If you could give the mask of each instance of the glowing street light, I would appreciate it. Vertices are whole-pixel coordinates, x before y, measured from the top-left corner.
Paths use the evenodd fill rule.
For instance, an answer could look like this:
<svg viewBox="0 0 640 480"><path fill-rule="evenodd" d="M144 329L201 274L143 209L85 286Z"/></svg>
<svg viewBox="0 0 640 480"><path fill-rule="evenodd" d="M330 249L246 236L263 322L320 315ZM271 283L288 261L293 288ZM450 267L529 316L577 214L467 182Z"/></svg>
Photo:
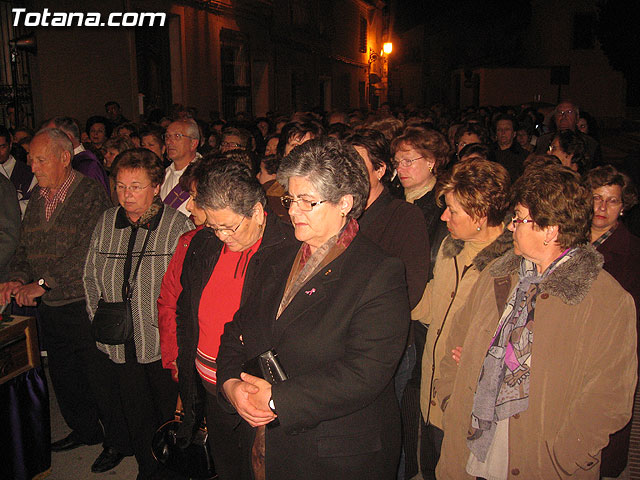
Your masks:
<svg viewBox="0 0 640 480"><path fill-rule="evenodd" d="M391 53L393 47L391 42L387 42L383 44L383 50L384 54L388 54L387 55Z"/></svg>

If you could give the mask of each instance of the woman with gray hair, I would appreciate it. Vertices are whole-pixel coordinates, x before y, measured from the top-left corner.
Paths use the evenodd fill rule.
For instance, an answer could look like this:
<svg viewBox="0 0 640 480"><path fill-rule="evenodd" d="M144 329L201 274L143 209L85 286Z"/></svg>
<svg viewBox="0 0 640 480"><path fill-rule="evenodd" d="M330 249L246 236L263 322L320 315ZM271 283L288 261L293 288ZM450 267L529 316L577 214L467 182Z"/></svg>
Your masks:
<svg viewBox="0 0 640 480"><path fill-rule="evenodd" d="M193 236L183 264L181 279L182 290L177 303L177 332L178 350L177 363L179 388L185 414L179 437L186 443L191 437L197 424L196 406L206 399L206 413L211 451L218 476L221 480L241 478L248 470L248 463L243 464L240 447L240 431L236 427L240 418L221 409L216 398L218 393L216 373L219 342L224 325L231 320L242 302L247 300L249 294L258 294L243 285L254 277L257 265L276 248L292 248L296 243L290 227L278 221L277 215L265 213L266 198L264 191L248 166L232 160L215 157L203 161L195 173L195 202L206 214L205 227Z"/></svg>
<svg viewBox="0 0 640 480"><path fill-rule="evenodd" d="M245 289L253 293L224 328L218 358L218 383L223 386L223 395L253 430L247 439L245 458L251 460L255 478L284 479L319 479L334 478L395 479L400 451L400 414L394 391L393 376L405 346L409 322L409 305L402 261L385 255L378 247L359 233L357 220L365 207L369 192L368 174L364 163L353 148L332 137L307 141L284 158L278 171L278 180L288 192L281 201L289 211L296 237L303 244L298 248L285 247L276 249L257 266L255 276L246 282ZM276 351L288 380L273 384L243 372L243 362L272 349Z"/></svg>

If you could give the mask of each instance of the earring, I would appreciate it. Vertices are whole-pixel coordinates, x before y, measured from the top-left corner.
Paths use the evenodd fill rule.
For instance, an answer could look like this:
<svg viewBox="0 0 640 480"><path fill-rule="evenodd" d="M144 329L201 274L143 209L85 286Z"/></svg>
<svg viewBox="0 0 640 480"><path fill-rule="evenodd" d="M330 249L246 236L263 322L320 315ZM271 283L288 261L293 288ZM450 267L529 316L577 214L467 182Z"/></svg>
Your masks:
<svg viewBox="0 0 640 480"><path fill-rule="evenodd" d="M481 227L479 225L477 228L477 231L481 231Z"/></svg>
<svg viewBox="0 0 640 480"><path fill-rule="evenodd" d="M341 217L345 217L347 215L343 212L341 212Z"/></svg>
<svg viewBox="0 0 640 480"><path fill-rule="evenodd" d="M622 210L619 214L619 216L623 216L623 212L624 213Z"/></svg>
<svg viewBox="0 0 640 480"><path fill-rule="evenodd" d="M433 168L433 166L429 166L429 172L432 173L433 171L434 166Z"/></svg>
<svg viewBox="0 0 640 480"><path fill-rule="evenodd" d="M544 241L543 244L544 246L548 246L548 242L546 241Z"/></svg>

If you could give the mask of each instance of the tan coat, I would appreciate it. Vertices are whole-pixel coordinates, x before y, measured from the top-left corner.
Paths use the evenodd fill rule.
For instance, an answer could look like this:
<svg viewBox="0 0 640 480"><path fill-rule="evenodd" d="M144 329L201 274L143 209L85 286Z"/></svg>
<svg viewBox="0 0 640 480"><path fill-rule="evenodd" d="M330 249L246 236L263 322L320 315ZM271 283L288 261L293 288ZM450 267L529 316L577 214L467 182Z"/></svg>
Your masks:
<svg viewBox="0 0 640 480"><path fill-rule="evenodd" d="M610 434L623 427L630 418L636 379L636 343L635 310L632 298L609 274L602 270L602 257L590 246L585 246L570 260L560 266L541 284L535 312L529 408L509 419L509 456L508 477L515 479L598 479L600 452L607 443ZM442 454L436 472L438 479L470 479L464 469L470 453L466 441L476 385L487 349L495 332L505 300L516 283L520 257L510 251L487 268L481 275L468 301L456 316L447 346L464 345L459 367L448 355L442 359L442 377L435 380L436 396L439 406L445 406Z"/></svg>
<svg viewBox="0 0 640 480"><path fill-rule="evenodd" d="M436 403L433 397L432 379L440 373L440 359L451 351L445 351L445 345L455 313L461 308L476 282L479 275L487 264L507 251L512 245L512 234L507 230L494 241L477 251L472 243L455 240L448 236L443 242L436 261L433 279L428 283L421 301L412 312L412 319L420 321L428 326L424 352L422 356L422 373L420 397L420 405L424 421L442 429L442 410L435 407Z"/></svg>

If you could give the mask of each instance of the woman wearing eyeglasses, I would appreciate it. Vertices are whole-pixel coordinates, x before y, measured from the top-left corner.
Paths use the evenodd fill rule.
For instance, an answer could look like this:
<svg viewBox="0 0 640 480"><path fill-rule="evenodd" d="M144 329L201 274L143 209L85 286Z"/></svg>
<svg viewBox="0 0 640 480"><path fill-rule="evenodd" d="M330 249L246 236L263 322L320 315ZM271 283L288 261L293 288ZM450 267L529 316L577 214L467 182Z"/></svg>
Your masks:
<svg viewBox="0 0 640 480"><path fill-rule="evenodd" d="M163 369L161 362L157 304L162 279L180 236L193 228L193 223L174 209L163 204L158 195L164 176L164 169L154 152L141 148L134 148L119 154L113 171L120 206L107 210L97 224L93 232L83 277L89 315L92 321L101 299L107 302L123 302L124 280L129 279L132 288L131 309L134 334L132 340L118 345L98 344L98 348L108 356L109 360L105 359L104 382L111 386L114 405L122 399L123 412L129 431L123 434L130 437L139 468L139 479L151 478L156 474L157 464L151 454L150 444L154 431L172 416L176 404L177 386L172 380L169 370ZM120 452L107 452L115 457Z"/></svg>
<svg viewBox="0 0 640 480"><path fill-rule="evenodd" d="M506 252L511 246L511 232L505 229L503 221L509 205L510 183L508 171L498 163L480 159L473 159L454 165L453 169L442 175L436 188L437 199L446 206L441 218L446 222L449 233L438 252L433 279L428 283L421 300L411 316L428 326L422 362L422 375L420 393L420 403L423 419L421 445L421 471L425 480L434 479L443 435L442 411L434 403L434 379L440 375L440 361L447 352L445 346L450 332L454 326L454 315L461 307L473 289L477 279L489 262Z"/></svg>
<svg viewBox="0 0 640 480"><path fill-rule="evenodd" d="M636 317L640 326L640 277L637 273L640 269L640 239L631 233L621 220L624 213L637 204L637 190L630 178L611 165L594 168L585 175L585 184L593 193L594 212L591 227L591 243L604 257L604 269L608 272L633 296L636 307ZM626 467L628 457L631 421L623 429L610 437L609 445L602 452L601 477L618 477Z"/></svg>
<svg viewBox="0 0 640 480"><path fill-rule="evenodd" d="M409 305L402 261L385 255L378 247L360 233L357 221L366 204L369 193L368 175L364 163L353 148L330 136L305 142L283 159L278 172L278 180L288 191L282 202L289 210L296 238L303 243L299 248L281 247L265 257L245 286L252 294L225 328L218 358L218 381L223 387L224 396L253 431L246 445L245 459L251 459L254 476L271 480L326 479L395 479L400 453L400 415L393 382L394 372L404 351L409 323ZM275 385L242 372L242 363L268 350L275 350L288 379Z"/></svg>
<svg viewBox="0 0 640 480"><path fill-rule="evenodd" d="M423 212L427 225L431 251L431 272L432 272L437 252L443 239L447 233L444 222L439 219L444 209L436 204L434 188L437 180L437 175L448 163L449 147L445 137L437 131L418 127L407 127L401 135L393 140L391 147L393 158L392 163L396 170L398 178L404 190L404 197L408 203L412 203L419 207Z"/></svg>
<svg viewBox="0 0 640 480"><path fill-rule="evenodd" d="M434 380L435 407L443 410L444 440L436 478L460 479L477 478L596 479L600 478L600 454L611 434L624 426L630 418L636 381L636 321L633 299L602 267L602 256L588 243L593 211L592 192L580 184L580 176L563 166L549 165L542 169L527 169L514 185L512 195L515 215L512 225L514 248L487 266L479 277L465 304L455 316L445 351L463 345L459 366L448 352L442 359L440 373Z"/></svg>
<svg viewBox="0 0 640 480"><path fill-rule="evenodd" d="M195 203L206 215L205 228L193 236L183 263L181 279L182 290L177 305L177 334L178 348L177 363L180 394L185 412L182 428L179 434L186 443L190 438L199 419L198 406L205 400L210 447L217 473L221 480L242 478L249 470L248 463L243 462L240 446L241 430L236 428L240 420L238 416L221 409L218 403L217 361L220 339L225 323L230 322L242 302L259 293L244 286L254 276L256 269L270 252L278 248L295 248L296 243L291 227L280 222L276 215L265 213L266 197L260 184L246 165L227 159L218 159L198 169L198 176L195 180Z"/></svg>

